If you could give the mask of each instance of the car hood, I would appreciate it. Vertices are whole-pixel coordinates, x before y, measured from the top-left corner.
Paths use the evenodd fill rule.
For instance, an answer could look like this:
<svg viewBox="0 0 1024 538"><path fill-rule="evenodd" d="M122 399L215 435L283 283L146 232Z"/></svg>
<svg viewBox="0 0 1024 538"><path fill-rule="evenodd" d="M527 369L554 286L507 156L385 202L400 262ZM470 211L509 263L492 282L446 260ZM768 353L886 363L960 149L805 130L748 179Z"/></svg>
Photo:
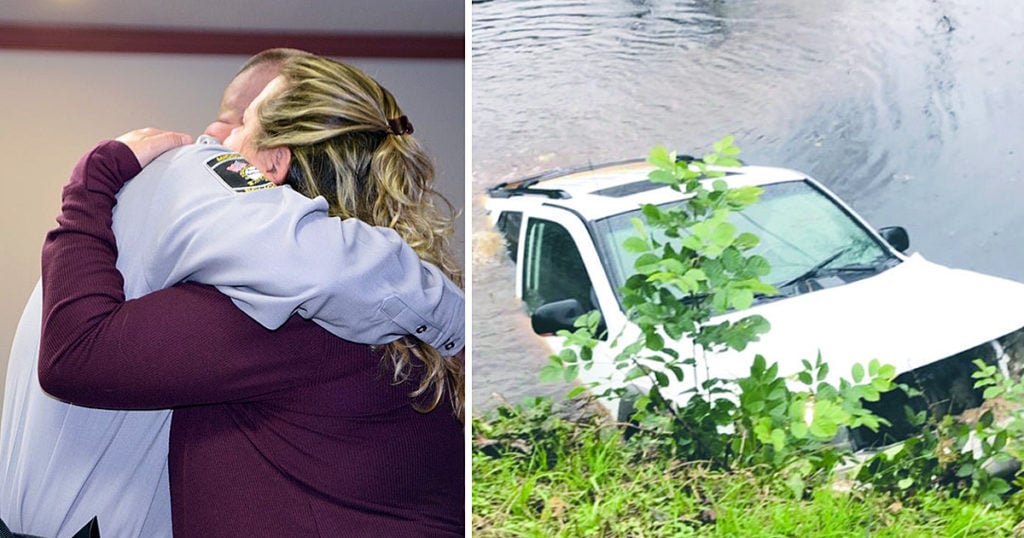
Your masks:
<svg viewBox="0 0 1024 538"><path fill-rule="evenodd" d="M975 272L948 268L931 262L916 254L896 266L877 275L851 283L761 305L729 316L735 318L758 313L771 322L771 330L742 352L721 354L710 358L711 375L730 378L747 375L751 358L756 353L780 365L780 373L789 374L799 370L802 358L814 362L819 352L830 367L830 378L849 377L853 363L867 364L872 358L895 366L899 372L908 371L972 348L1024 326L1024 284Z"/></svg>

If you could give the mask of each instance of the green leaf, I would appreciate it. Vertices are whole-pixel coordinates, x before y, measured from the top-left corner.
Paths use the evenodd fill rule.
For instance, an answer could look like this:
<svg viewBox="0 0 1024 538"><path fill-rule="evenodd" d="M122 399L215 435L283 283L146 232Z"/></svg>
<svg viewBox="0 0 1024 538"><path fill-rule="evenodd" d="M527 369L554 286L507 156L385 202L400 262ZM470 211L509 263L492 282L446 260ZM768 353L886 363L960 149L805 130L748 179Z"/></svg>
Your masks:
<svg viewBox="0 0 1024 538"><path fill-rule="evenodd" d="M654 332L651 332L646 334L645 344L647 348L653 351L659 351L664 348L664 340L659 334Z"/></svg>
<svg viewBox="0 0 1024 538"><path fill-rule="evenodd" d="M777 428L771 431L771 438L774 449L778 452L784 451L785 445L785 432L782 430Z"/></svg>
<svg viewBox="0 0 1024 538"><path fill-rule="evenodd" d="M601 318L601 312L598 310L593 310L585 315L586 321L586 327L596 330L597 326L600 324Z"/></svg>
<svg viewBox="0 0 1024 538"><path fill-rule="evenodd" d="M818 371L817 377L817 381L824 381L829 373L829 367L827 363L822 363Z"/></svg>
<svg viewBox="0 0 1024 538"><path fill-rule="evenodd" d="M643 220L637 217L631 217L630 221L639 237L644 238L649 237Z"/></svg>
<svg viewBox="0 0 1024 538"><path fill-rule="evenodd" d="M1007 492L1011 489L1009 484L1005 480L1001 478L993 478L989 486L989 491L997 495L1001 495Z"/></svg>
<svg viewBox="0 0 1024 538"><path fill-rule="evenodd" d="M671 168L675 166L675 157L669 153L666 147L659 144L650 151L647 158L647 162L659 168Z"/></svg>
<svg viewBox="0 0 1024 538"><path fill-rule="evenodd" d="M708 280L707 274L702 270L698 268L693 268L686 271L684 277L688 279L696 282L700 282Z"/></svg>
<svg viewBox="0 0 1024 538"><path fill-rule="evenodd" d="M648 175L648 179L651 183L673 185L678 183L678 180L674 174L661 169L657 169L651 171Z"/></svg>
<svg viewBox="0 0 1024 538"><path fill-rule="evenodd" d="M650 221L654 222L663 219L663 213L661 209L657 206L652 204L644 204L641 208L642 214Z"/></svg>
<svg viewBox="0 0 1024 538"><path fill-rule="evenodd" d="M727 290L719 289L713 293L711 302L714 310L718 312L724 312L728 309L729 299L729 294Z"/></svg>
<svg viewBox="0 0 1024 538"><path fill-rule="evenodd" d="M681 244L683 247L693 251L702 251L704 244L702 239L695 235L690 235L682 238Z"/></svg>
<svg viewBox="0 0 1024 538"><path fill-rule="evenodd" d="M871 380L871 385L878 390L883 392L888 390L890 386L890 377L880 376Z"/></svg>
<svg viewBox="0 0 1024 538"><path fill-rule="evenodd" d="M655 271L658 267L661 261L661 257L649 252L640 255L634 263L634 267L638 272L646 274Z"/></svg>
<svg viewBox="0 0 1024 538"><path fill-rule="evenodd" d="M863 380L864 376L864 366L860 363L855 363L852 368L852 377L854 382L859 384Z"/></svg>
<svg viewBox="0 0 1024 538"><path fill-rule="evenodd" d="M748 250L756 246L760 241L757 235L747 232L743 232L738 235L732 244L737 248L743 250Z"/></svg>
<svg viewBox="0 0 1024 538"><path fill-rule="evenodd" d="M579 366L577 364L573 364L566 367L563 373L563 379L565 382L569 382L573 381L577 378L579 370Z"/></svg>
<svg viewBox="0 0 1024 538"><path fill-rule="evenodd" d="M646 376L645 370L639 367L634 366L627 372L623 380L627 382Z"/></svg>
<svg viewBox="0 0 1024 538"><path fill-rule="evenodd" d="M754 296L753 292L748 289L742 289L736 290L729 296L729 299L734 308L738 310L744 310L748 308L753 304Z"/></svg>
<svg viewBox="0 0 1024 538"><path fill-rule="evenodd" d="M814 403L814 418L810 429L812 434L821 439L830 439L834 437L838 431L839 426L845 419L847 415L833 402L829 400L820 399L816 399Z"/></svg>
<svg viewBox="0 0 1024 538"><path fill-rule="evenodd" d="M1008 433L1005 429L996 434L995 438L992 444L992 451L1002 451L1006 446Z"/></svg>
<svg viewBox="0 0 1024 538"><path fill-rule="evenodd" d="M727 248L721 257L722 264L726 270L735 273L740 271L744 266L744 262L743 257L739 250L735 248Z"/></svg>
<svg viewBox="0 0 1024 538"><path fill-rule="evenodd" d="M587 388L583 386L576 386L568 392L566 398L568 399L572 399L576 397L585 392L586 392Z"/></svg>
<svg viewBox="0 0 1024 538"><path fill-rule="evenodd" d="M743 163L737 159L728 157L724 157L719 159L717 165L724 167L739 167L743 165Z"/></svg>
<svg viewBox="0 0 1024 538"><path fill-rule="evenodd" d="M626 251L640 253L647 252L650 248L648 242L641 238L634 236L630 236L622 243Z"/></svg>
<svg viewBox="0 0 1024 538"><path fill-rule="evenodd" d="M913 486L914 482L913 478L905 478L898 481L897 485L901 490L905 490Z"/></svg>
<svg viewBox="0 0 1024 538"><path fill-rule="evenodd" d="M661 267L666 271L679 275L687 272L687 266L677 259L671 258L665 258L660 261Z"/></svg>
<svg viewBox="0 0 1024 538"><path fill-rule="evenodd" d="M752 363L751 370L751 376L756 375L765 371L767 365L766 360L762 355L758 354L755 357Z"/></svg>
<svg viewBox="0 0 1024 538"><path fill-rule="evenodd" d="M560 382L563 378L563 367L559 364L552 362L541 368L539 375L540 380L543 382Z"/></svg>
<svg viewBox="0 0 1024 538"><path fill-rule="evenodd" d="M747 260L745 270L745 274L750 277L758 278L768 275L771 271L770 263L763 257L759 255L752 255Z"/></svg>
<svg viewBox="0 0 1024 538"><path fill-rule="evenodd" d="M740 208L745 207L757 202L763 190L761 187L747 186L749 187L741 187L733 189L726 193L726 200L735 208Z"/></svg>
<svg viewBox="0 0 1024 538"><path fill-rule="evenodd" d="M793 495L794 499L800 499L804 496L807 486L804 477L798 473L794 473L785 477L784 483Z"/></svg>
<svg viewBox="0 0 1024 538"><path fill-rule="evenodd" d="M734 239L736 231L736 226L728 222L722 222L713 228L710 239L713 244L723 248L731 245Z"/></svg>

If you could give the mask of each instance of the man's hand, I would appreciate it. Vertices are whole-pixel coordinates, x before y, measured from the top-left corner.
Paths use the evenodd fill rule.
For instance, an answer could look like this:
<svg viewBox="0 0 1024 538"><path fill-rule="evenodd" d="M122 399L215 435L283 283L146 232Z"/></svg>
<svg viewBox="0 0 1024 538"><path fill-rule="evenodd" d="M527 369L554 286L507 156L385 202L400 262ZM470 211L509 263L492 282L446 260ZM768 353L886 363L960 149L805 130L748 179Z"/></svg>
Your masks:
<svg viewBox="0 0 1024 538"><path fill-rule="evenodd" d="M125 144L131 149L142 167L144 167L161 154L173 148L192 143L193 139L190 135L153 128L144 128L131 131L120 136L116 140Z"/></svg>

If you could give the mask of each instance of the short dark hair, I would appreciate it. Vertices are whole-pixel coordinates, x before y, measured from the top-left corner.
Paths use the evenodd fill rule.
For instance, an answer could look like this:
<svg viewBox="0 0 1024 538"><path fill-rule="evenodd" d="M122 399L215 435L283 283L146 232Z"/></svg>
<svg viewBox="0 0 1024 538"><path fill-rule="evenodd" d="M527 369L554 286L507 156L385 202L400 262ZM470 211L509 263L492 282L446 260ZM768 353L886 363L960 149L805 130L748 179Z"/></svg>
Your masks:
<svg viewBox="0 0 1024 538"><path fill-rule="evenodd" d="M290 58L306 56L312 56L312 53L298 49L290 48L272 48L260 52L249 58L241 67L237 73L236 76L250 69L266 64L280 64Z"/></svg>

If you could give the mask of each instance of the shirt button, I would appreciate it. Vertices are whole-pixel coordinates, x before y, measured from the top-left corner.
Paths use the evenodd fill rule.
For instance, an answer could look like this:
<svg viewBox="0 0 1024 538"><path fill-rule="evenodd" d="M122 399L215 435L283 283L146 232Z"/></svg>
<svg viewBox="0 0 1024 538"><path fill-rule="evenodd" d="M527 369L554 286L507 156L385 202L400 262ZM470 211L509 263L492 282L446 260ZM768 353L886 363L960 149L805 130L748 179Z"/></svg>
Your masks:
<svg viewBox="0 0 1024 538"><path fill-rule="evenodd" d="M444 345L444 349L447 350L451 350L454 346L455 344L452 342L448 342L448 343Z"/></svg>
<svg viewBox="0 0 1024 538"><path fill-rule="evenodd" d="M417 327L415 331L417 334L421 334L427 330L427 326L423 325Z"/></svg>

